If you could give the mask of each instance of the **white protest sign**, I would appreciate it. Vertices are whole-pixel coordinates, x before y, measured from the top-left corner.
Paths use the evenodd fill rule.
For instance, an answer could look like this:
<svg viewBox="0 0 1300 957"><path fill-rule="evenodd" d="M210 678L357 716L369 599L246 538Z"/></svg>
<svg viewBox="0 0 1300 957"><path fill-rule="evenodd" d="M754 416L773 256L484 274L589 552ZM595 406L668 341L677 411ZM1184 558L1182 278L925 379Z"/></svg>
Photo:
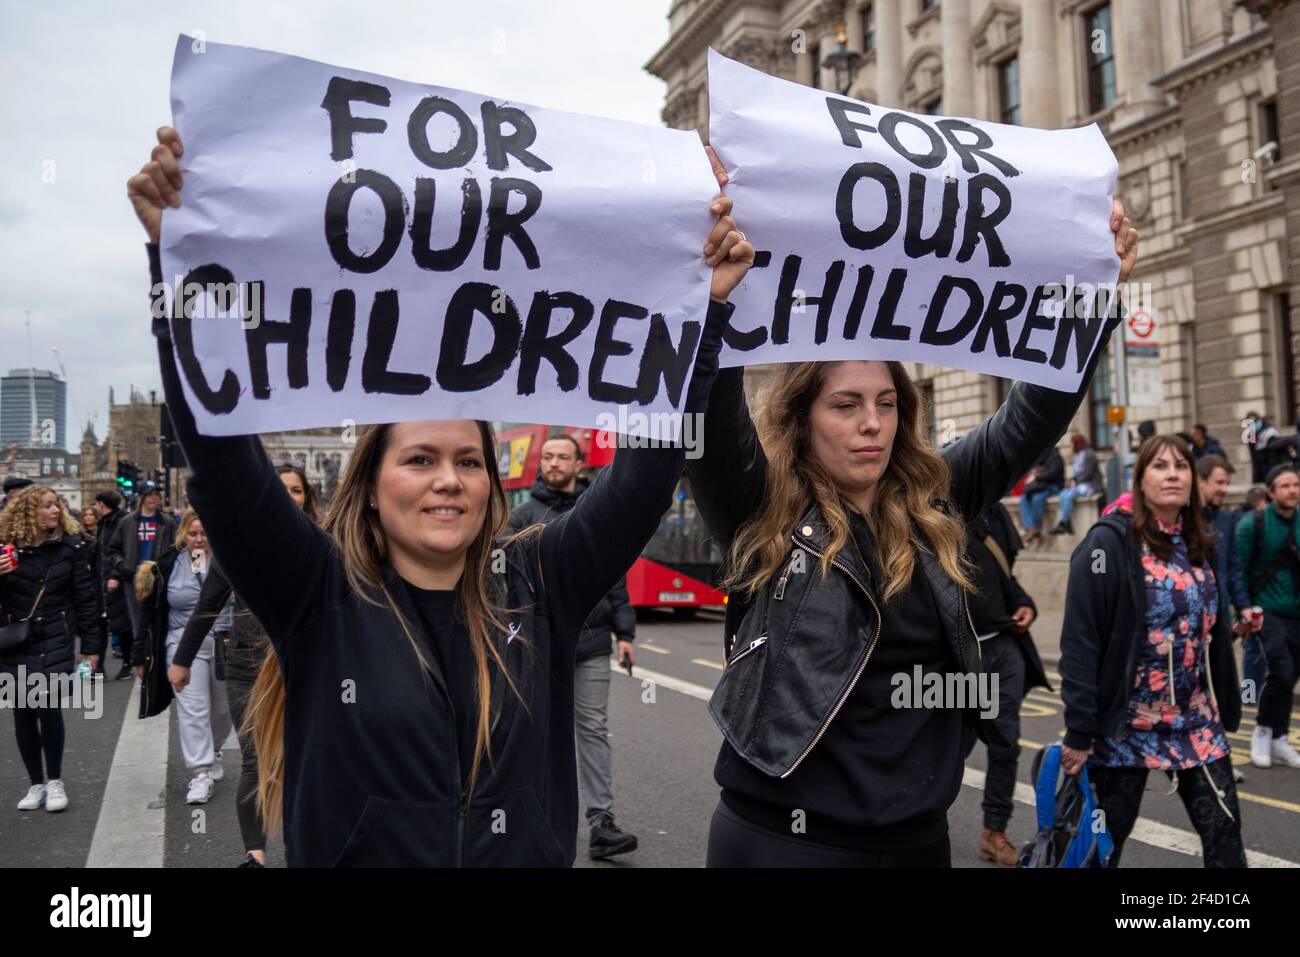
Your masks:
<svg viewBox="0 0 1300 957"><path fill-rule="evenodd" d="M184 140L182 206L164 213L161 248L166 303L185 391L201 432L216 435L428 418L477 418L597 426L626 405L621 421L637 434L649 417L668 422L682 406L708 303L710 274L700 251L714 220L708 206L717 189L697 134L542 109L457 90L426 86L258 50L179 38L172 74L173 122Z"/></svg>
<svg viewBox="0 0 1300 957"><path fill-rule="evenodd" d="M1118 165L1097 126L1051 132L972 120L926 116L876 106L772 77L709 51L710 141L730 174L738 224L761 255L731 300L735 304L722 365L856 358L921 361L982 372L1070 391L1078 388L1114 296L1119 264L1108 222Z"/></svg>

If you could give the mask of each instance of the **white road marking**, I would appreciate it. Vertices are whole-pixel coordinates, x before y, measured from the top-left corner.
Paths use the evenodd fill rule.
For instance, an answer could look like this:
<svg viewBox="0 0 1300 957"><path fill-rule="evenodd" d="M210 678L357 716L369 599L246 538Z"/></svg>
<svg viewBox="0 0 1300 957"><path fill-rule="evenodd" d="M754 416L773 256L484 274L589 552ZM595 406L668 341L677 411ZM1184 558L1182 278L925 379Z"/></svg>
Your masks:
<svg viewBox="0 0 1300 957"><path fill-rule="evenodd" d="M1193 857L1201 858L1201 844L1199 836L1193 832L1163 824L1150 819L1138 817L1130 836L1130 840ZM1294 862L1258 851L1246 850L1248 867L1283 868L1300 867L1300 863ZM1027 783L1016 783L1014 799L1018 802L1032 807L1036 806L1035 792ZM963 784L982 790L985 783L985 773L966 766L963 778Z"/></svg>
<svg viewBox="0 0 1300 957"><path fill-rule="evenodd" d="M1128 839L1188 856L1201 857L1200 839L1195 833L1139 817ZM657 685L707 702L713 694L711 689L677 678L643 669L636 669L633 678L649 679ZM1247 850L1247 859L1249 867L1285 868L1300 867L1300 862L1295 862L1257 851ZM1027 783L1016 783L1014 797L1017 802L1033 807L1036 803L1034 791ZM979 790L984 788L985 772L968 767L964 771L963 784ZM611 660L611 671L620 671L616 663Z"/></svg>
<svg viewBox="0 0 1300 957"><path fill-rule="evenodd" d="M679 692L707 702L712 696L712 690L699 685L657 672L635 667L632 680L650 680L658 686ZM611 659L610 666L612 671L621 672L617 662Z"/></svg>
<svg viewBox="0 0 1300 957"><path fill-rule="evenodd" d="M138 719L141 688L141 682L136 678L127 705L86 863L86 867L162 867L165 823L165 792L171 716L165 713L142 720Z"/></svg>

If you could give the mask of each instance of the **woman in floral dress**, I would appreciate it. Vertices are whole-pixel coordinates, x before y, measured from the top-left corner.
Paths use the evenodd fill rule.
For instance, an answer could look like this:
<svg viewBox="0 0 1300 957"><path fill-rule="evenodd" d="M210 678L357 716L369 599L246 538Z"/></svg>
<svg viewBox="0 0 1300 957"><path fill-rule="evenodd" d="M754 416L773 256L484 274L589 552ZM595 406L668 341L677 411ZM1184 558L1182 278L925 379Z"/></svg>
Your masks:
<svg viewBox="0 0 1300 957"><path fill-rule="evenodd" d="M1131 510L1119 509L1099 520L1072 556L1062 636L1061 674L1066 726L1062 760L1067 773L1076 773L1086 761L1115 849L1109 864L1117 866L1122 848L1136 821L1150 770L1164 771L1172 780L1200 838L1206 867L1244 867L1246 863L1227 732L1237 730L1241 710L1230 632L1220 617L1217 588L1209 557L1214 537L1202 529L1194 466L1183 443L1173 436L1155 436L1143 444L1136 462Z"/></svg>

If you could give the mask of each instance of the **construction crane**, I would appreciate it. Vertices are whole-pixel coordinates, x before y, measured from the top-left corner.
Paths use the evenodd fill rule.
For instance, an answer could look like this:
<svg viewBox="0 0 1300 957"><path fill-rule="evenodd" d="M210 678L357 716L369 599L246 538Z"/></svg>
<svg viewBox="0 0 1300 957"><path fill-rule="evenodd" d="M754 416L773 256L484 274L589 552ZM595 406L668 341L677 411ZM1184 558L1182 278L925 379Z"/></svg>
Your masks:
<svg viewBox="0 0 1300 957"><path fill-rule="evenodd" d="M28 376L31 416L29 438L29 447L37 447L39 443L39 428L36 395L34 381L34 363L32 353L32 346L30 324L30 310L25 310L29 366L28 364Z"/></svg>
<svg viewBox="0 0 1300 957"><path fill-rule="evenodd" d="M58 346L54 345L52 349L61 375L64 381L68 399L69 421L75 423L81 421L77 414L79 407L70 379L64 366ZM94 426L97 419L97 413L91 413L87 420L87 424Z"/></svg>

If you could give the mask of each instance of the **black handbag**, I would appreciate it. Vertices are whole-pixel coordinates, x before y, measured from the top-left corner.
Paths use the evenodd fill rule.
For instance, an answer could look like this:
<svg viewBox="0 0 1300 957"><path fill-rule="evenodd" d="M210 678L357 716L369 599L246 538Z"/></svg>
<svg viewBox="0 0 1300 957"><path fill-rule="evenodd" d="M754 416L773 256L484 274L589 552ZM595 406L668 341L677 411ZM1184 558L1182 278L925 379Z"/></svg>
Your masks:
<svg viewBox="0 0 1300 957"><path fill-rule="evenodd" d="M12 622L0 628L0 653L6 653L16 651L21 648L30 640L31 630L31 620L45 591L46 585L43 579L40 589L31 610L26 618L16 622Z"/></svg>
<svg viewBox="0 0 1300 957"><path fill-rule="evenodd" d="M145 656L144 673L141 683L139 710L139 719L156 716L167 710L175 696L175 692L167 677L166 631L159 628L157 609L141 608L141 615L150 615L150 622L143 634L135 636L135 641L144 640L148 642L148 650ZM154 574L161 576L155 567Z"/></svg>

